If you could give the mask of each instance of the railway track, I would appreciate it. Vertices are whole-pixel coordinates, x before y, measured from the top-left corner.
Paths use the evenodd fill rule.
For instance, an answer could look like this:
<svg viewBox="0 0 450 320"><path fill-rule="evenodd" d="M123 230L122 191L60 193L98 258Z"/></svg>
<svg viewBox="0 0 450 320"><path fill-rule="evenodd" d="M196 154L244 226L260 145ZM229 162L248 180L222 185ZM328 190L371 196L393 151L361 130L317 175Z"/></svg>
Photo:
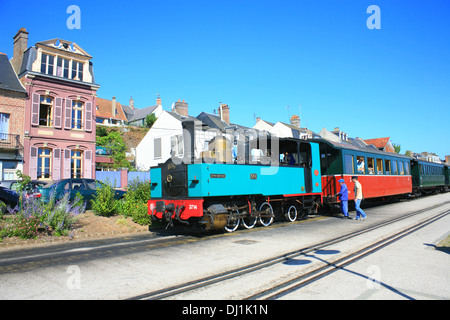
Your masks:
<svg viewBox="0 0 450 320"><path fill-rule="evenodd" d="M225 282L257 272L280 264L289 262L298 257L305 256L309 254L328 247L357 237L412 217L419 215L432 209L436 209L450 202L444 202L444 203L412 212L395 218L390 220L381 222L367 227L308 247L306 247L258 262L203 278L147 293L129 298L130 299L148 300L175 299L182 296L187 293L195 291L210 286L219 285ZM331 262L314 268L300 275L294 277L265 289L247 296L244 298L250 300L277 299L308 284L318 280L376 251L434 222L450 214L450 210L446 209L428 218L422 220L399 231L384 237L363 247L348 253Z"/></svg>

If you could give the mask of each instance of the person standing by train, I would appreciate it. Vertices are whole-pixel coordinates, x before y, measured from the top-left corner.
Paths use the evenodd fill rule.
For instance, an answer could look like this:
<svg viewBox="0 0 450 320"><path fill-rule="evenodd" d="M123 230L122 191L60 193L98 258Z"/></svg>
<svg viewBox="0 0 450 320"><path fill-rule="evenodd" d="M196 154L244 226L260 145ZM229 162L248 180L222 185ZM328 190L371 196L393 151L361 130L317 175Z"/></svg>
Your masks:
<svg viewBox="0 0 450 320"><path fill-rule="evenodd" d="M363 210L360 207L361 202L363 198L362 187L358 180L358 176L352 176L352 181L355 185L354 193L355 195L355 201L356 217L353 219L363 221L367 216Z"/></svg>
<svg viewBox="0 0 450 320"><path fill-rule="evenodd" d="M340 207L343 214L343 219L351 219L348 214L348 189L345 183L345 180L343 179L339 179L338 181L340 185L340 190L338 194L335 195L338 196L339 196L340 203Z"/></svg>

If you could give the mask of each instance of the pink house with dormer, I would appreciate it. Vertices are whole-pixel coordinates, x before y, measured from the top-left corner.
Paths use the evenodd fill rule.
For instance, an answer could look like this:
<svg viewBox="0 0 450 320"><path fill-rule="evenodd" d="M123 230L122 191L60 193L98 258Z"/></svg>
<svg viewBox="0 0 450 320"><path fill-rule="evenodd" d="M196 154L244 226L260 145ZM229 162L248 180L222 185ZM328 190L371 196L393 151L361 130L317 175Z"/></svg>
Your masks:
<svg viewBox="0 0 450 320"><path fill-rule="evenodd" d="M53 181L65 178L95 178L95 146L96 136L95 115L96 95L99 85L95 83L92 65L91 61L92 57L78 45L72 42L60 39L55 39L39 42L34 46L27 48L28 32L22 27L14 37L14 55L11 63L28 94L25 104L24 135L24 161L23 165L24 173L28 175L33 179Z"/></svg>

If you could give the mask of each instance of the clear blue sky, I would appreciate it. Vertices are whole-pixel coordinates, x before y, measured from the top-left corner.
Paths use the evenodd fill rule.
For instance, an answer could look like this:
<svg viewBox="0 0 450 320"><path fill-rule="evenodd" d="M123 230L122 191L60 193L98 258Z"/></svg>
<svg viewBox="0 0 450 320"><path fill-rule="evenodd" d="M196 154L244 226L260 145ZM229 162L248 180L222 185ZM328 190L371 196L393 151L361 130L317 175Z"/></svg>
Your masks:
<svg viewBox="0 0 450 320"><path fill-rule="evenodd" d="M76 42L92 56L96 80L101 86L97 96L108 99L114 96L125 105L132 95L138 108L154 105L158 92L161 96L164 109L169 110L173 102L184 98L189 104L189 113L196 117L201 111L212 112L221 102L229 104L231 121L253 127L255 115L271 122L289 122L289 115L298 114L301 105L301 123L317 133L324 127L331 131L337 126L352 136L366 139L390 136L392 141L401 145L403 154L406 150L435 152L442 158L450 153L450 2L446 0L388 0L308 0L285 1L243 0L200 0L96 1L73 0L69 1L28 1L0 0L0 51L12 58L14 34L23 26L29 31L29 46L44 40L59 38ZM367 7L374 4L381 8L381 30L369 30L365 23L371 14L366 13ZM81 29L67 29L66 22L70 15L65 12L72 3L81 8Z"/></svg>

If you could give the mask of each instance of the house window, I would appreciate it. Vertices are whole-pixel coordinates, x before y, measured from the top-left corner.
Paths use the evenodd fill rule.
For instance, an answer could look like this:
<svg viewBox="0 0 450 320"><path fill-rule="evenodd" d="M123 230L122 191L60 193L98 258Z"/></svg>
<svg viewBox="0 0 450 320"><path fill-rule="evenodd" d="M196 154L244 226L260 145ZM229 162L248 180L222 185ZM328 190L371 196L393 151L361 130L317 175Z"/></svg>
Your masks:
<svg viewBox="0 0 450 320"><path fill-rule="evenodd" d="M82 129L83 109L83 103L79 101L72 101L72 128L75 129Z"/></svg>
<svg viewBox="0 0 450 320"><path fill-rule="evenodd" d="M72 150L71 153L71 178L82 178L82 164L83 152L78 150Z"/></svg>
<svg viewBox="0 0 450 320"><path fill-rule="evenodd" d="M154 141L154 159L160 159L162 157L161 150L161 138L155 138Z"/></svg>
<svg viewBox="0 0 450 320"><path fill-rule="evenodd" d="M41 96L40 98L39 119L39 125L42 126L48 126L46 127L52 126L52 116L53 104L53 100L51 97Z"/></svg>
<svg viewBox="0 0 450 320"><path fill-rule="evenodd" d="M18 162L12 161L4 161L1 163L3 172L2 176L3 180L15 180L17 179L16 174L17 170Z"/></svg>
<svg viewBox="0 0 450 320"><path fill-rule="evenodd" d="M37 179L40 180L46 180L51 179L50 170L51 170L51 166L52 150L47 148L39 148L38 151L38 156L37 175Z"/></svg>
<svg viewBox="0 0 450 320"><path fill-rule="evenodd" d="M69 78L69 64L70 60L58 56L57 61L56 75L60 77Z"/></svg>
<svg viewBox="0 0 450 320"><path fill-rule="evenodd" d="M43 53L42 55L41 62L41 73L52 75L53 75L54 69L54 64L55 56Z"/></svg>
<svg viewBox="0 0 450 320"><path fill-rule="evenodd" d="M179 135L171 137L171 155L182 156L183 154L183 137L182 135Z"/></svg>
<svg viewBox="0 0 450 320"><path fill-rule="evenodd" d="M83 63L73 60L72 63L72 79L82 81L83 79Z"/></svg>
<svg viewBox="0 0 450 320"><path fill-rule="evenodd" d="M0 113L0 140L6 140L8 139L9 127L9 121L10 115L5 113Z"/></svg>

